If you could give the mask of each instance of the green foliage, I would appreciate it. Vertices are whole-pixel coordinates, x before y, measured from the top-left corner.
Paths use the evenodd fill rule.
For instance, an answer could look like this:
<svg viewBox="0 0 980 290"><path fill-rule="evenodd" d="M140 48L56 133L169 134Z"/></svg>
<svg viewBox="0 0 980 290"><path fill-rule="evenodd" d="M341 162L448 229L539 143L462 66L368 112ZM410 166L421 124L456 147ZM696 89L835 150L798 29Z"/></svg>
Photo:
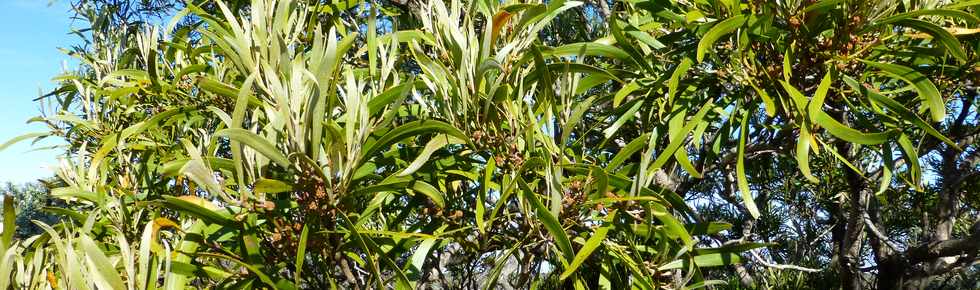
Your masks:
<svg viewBox="0 0 980 290"><path fill-rule="evenodd" d="M80 63L78 69L56 77L61 87L41 99L55 106L36 120L49 125L49 132L21 136L11 142L46 136L66 140L65 157L50 195L64 202L62 223L36 222L43 232L7 243L0 267L7 267L0 287L97 289L296 288L559 288L594 289L699 287L724 283L718 274L750 259L767 266L758 253L777 246L751 237L751 225L734 227L721 221L771 224L784 200L773 200L766 175L776 169L757 158L771 154L783 185L813 194L818 186L836 187L842 174L858 181L877 178L875 192L921 191L926 137L962 150L938 125L946 119L954 81L975 75L975 39L960 41L950 25L976 25L971 6L936 10L907 4L886 8L854 1L820 1L805 7L798 1L633 1L609 3L480 1L341 2L255 0L245 1L187 1L167 27L125 22L125 15L98 5L78 5L80 15L90 26L89 45L69 51ZM698 195L721 198L741 215L711 214ZM902 165L890 157L897 147Z"/></svg>

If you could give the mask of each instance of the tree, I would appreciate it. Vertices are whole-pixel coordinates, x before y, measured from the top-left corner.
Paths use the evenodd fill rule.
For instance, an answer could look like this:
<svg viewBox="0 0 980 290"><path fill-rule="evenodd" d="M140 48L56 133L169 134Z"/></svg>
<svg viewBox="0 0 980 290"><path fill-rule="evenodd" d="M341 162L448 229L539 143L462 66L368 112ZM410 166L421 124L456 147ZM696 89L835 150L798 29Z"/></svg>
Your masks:
<svg viewBox="0 0 980 290"><path fill-rule="evenodd" d="M976 221L976 102L976 40L974 3L866 3L859 1L723 1L543 2L453 1L329 2L276 0L186 2L81 0L73 4L89 25L86 45L69 50L81 60L78 70L58 76L61 86L41 99L55 105L35 120L49 125L50 131L28 136L65 139L65 160L52 191L70 213L58 224L37 223L45 233L3 244L12 252L0 265L28 264L9 275L17 287L68 285L72 288L388 288L645 288L705 286L727 281L749 287L800 283L816 288L913 288L939 284L933 278L975 271L980 234ZM154 27L152 19L176 14L168 24ZM819 274L794 279L791 270Z"/></svg>
<svg viewBox="0 0 980 290"><path fill-rule="evenodd" d="M49 210L59 211L60 206L64 206L51 198L50 193L42 182L33 182L18 184L7 182L3 187L2 191L5 196L11 196L15 202L14 207L16 218L15 222L16 228L15 236L18 238L27 238L42 233L41 229L31 222L35 220L50 224L58 222L58 215L48 212Z"/></svg>

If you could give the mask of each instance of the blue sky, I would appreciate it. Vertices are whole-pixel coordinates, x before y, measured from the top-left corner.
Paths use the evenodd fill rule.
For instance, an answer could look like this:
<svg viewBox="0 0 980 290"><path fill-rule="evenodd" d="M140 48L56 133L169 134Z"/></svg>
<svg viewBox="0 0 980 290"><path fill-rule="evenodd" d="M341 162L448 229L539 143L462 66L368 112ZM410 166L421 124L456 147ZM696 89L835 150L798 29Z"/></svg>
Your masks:
<svg viewBox="0 0 980 290"><path fill-rule="evenodd" d="M62 64L70 58L59 51L57 47L67 47L77 42L77 37L68 34L72 23L66 0L59 0L52 3L48 0L0 0L0 143L5 142L11 138L29 132L43 131L44 127L38 124L30 125L25 124L26 119L39 115L39 106L32 100L38 97L40 91L49 91L54 85L51 78L62 71ZM50 167L56 164L56 152L51 150L37 151L35 148L56 144L51 142L45 142L32 146L28 140L0 151L0 182L25 182L54 175Z"/></svg>

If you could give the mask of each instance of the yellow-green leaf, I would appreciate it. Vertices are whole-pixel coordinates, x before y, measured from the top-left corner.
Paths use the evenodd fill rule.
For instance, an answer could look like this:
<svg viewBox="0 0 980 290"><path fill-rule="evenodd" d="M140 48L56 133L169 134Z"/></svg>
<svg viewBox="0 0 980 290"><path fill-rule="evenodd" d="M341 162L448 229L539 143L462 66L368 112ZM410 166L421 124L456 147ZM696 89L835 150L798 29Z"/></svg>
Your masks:
<svg viewBox="0 0 980 290"><path fill-rule="evenodd" d="M946 110L944 101L938 89L926 76L911 68L896 64L873 62L874 61L860 60L864 63L880 70L886 74L912 84L919 95L925 102L931 113L932 118L934 122L940 122L945 118Z"/></svg>
<svg viewBox="0 0 980 290"><path fill-rule="evenodd" d="M748 130L747 121L750 114L746 112L741 119L740 126L740 135L738 147L738 153L736 167L737 184L745 206L753 218L757 219L760 215L759 211L755 203L749 188L746 176L744 161L745 157L745 145L748 134Z"/></svg>
<svg viewBox="0 0 980 290"><path fill-rule="evenodd" d="M746 19L745 15L737 15L720 22L713 26L701 39L698 44L696 55L696 58L699 63L703 62L704 54L709 48L713 47L715 42L723 36L734 31L745 23Z"/></svg>

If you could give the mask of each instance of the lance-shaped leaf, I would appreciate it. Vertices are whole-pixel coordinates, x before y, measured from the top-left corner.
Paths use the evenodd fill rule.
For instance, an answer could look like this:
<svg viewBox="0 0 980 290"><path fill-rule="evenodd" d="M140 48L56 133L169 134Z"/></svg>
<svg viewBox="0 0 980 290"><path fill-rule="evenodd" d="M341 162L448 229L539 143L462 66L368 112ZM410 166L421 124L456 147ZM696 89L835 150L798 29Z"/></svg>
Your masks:
<svg viewBox="0 0 980 290"><path fill-rule="evenodd" d="M215 133L216 136L228 137L228 138L239 142L253 149L257 152L281 166L288 168L290 163L284 154L277 149L276 146L264 138L250 131L244 129L234 128L221 130Z"/></svg>
<svg viewBox="0 0 980 290"><path fill-rule="evenodd" d="M748 130L747 121L750 114L749 114L748 110L741 119L740 126L740 136L738 146L738 153L736 167L736 172L737 184L745 206L753 218L758 218L760 214L752 196L747 180L746 176L744 160L745 158L745 144L748 137Z"/></svg>
<svg viewBox="0 0 980 290"><path fill-rule="evenodd" d="M609 231L614 225L612 223L615 218L616 212L615 210L607 215L604 225L599 227L589 238L582 247L569 265L560 276L560 280L564 280L575 272L602 243Z"/></svg>
<svg viewBox="0 0 980 290"><path fill-rule="evenodd" d="M557 56L567 57L576 56L603 56L621 60L625 60L630 58L629 54L625 51L617 47L605 44L592 42L588 42L584 43L576 43L559 46L549 51L544 51L541 53Z"/></svg>
<svg viewBox="0 0 980 290"><path fill-rule="evenodd" d="M861 85L855 80L847 76L843 76L844 82L855 91L867 97L871 100L875 102L883 105L891 111L899 116L902 120L910 122L924 131L928 134L957 149L961 150L957 144L942 134L931 125L916 114L897 101L886 96L880 94Z"/></svg>
<svg viewBox="0 0 980 290"><path fill-rule="evenodd" d="M729 252L719 252L715 253L701 254L689 259L685 259L675 260L669 263L662 265L657 269L661 271L686 268L690 260L699 267L714 267L730 265L740 263L741 259L737 253Z"/></svg>
<svg viewBox="0 0 980 290"><path fill-rule="evenodd" d="M370 144L365 145L362 155L362 161L365 161L379 151L403 140L407 138L427 133L443 133L457 138L461 140L466 140L467 136L463 132L449 124L438 120L421 120L407 123L393 129L387 132L375 142Z"/></svg>
<svg viewBox="0 0 980 290"><path fill-rule="evenodd" d="M563 264L574 259L574 252L569 239L559 221L537 197L537 196L532 190L522 190L524 198L529 201L541 223L545 228L553 237L558 248L561 251Z"/></svg>
<svg viewBox="0 0 980 290"><path fill-rule="evenodd" d="M228 226L232 226L237 223L227 211L220 210L211 202L196 196L187 196L175 197L163 195L164 204L178 211L201 219L207 222Z"/></svg>
<svg viewBox="0 0 980 290"><path fill-rule="evenodd" d="M687 135L698 125L713 106L713 99L709 99L691 119L685 126L678 131L677 138L673 139L654 161L652 165L649 167L648 172L653 172L661 168L675 153L682 146L687 142Z"/></svg>
<svg viewBox="0 0 980 290"><path fill-rule="evenodd" d="M898 139L899 146L905 155L906 162L909 166L909 171L911 178L912 186L918 190L919 190L921 182L921 169L918 158L918 151L907 135L901 134Z"/></svg>
<svg viewBox="0 0 980 290"><path fill-rule="evenodd" d="M809 165L810 141L812 137L808 129L804 126L800 126L800 133L797 142L796 149L796 157L800 171L807 180L813 183L818 183L819 181L816 177L812 175L811 170Z"/></svg>
<svg viewBox="0 0 980 290"><path fill-rule="evenodd" d="M253 184L253 191L261 193L277 193L291 191L293 190L294 186L285 182L273 179L261 178Z"/></svg>
<svg viewBox="0 0 980 290"><path fill-rule="evenodd" d="M912 85L920 96L925 102L930 111L932 118L934 122L940 122L945 118L946 110L944 101L938 89L926 76L911 68L897 64L873 62L874 61L861 60L861 62L878 69L887 75L900 79Z"/></svg>
<svg viewBox="0 0 980 290"><path fill-rule="evenodd" d="M417 156L415 160L407 167L397 176L405 176L410 175L416 171L429 161L430 156L436 151L450 144L465 144L465 142L459 138L444 134L435 136L431 139Z"/></svg>
<svg viewBox="0 0 980 290"><path fill-rule="evenodd" d="M426 182L419 180L415 180L412 184L412 190L416 192L421 193L426 196L434 203L441 208L445 208L445 201L444 194L440 191L434 186Z"/></svg>
<svg viewBox="0 0 980 290"><path fill-rule="evenodd" d="M895 131L890 130L888 131L876 133L865 133L846 126L835 120L825 113L821 111L816 114L813 119L813 122L825 128L830 133L836 137L840 138L849 142L866 145L874 145L883 143L888 141L888 139L895 135Z"/></svg>
<svg viewBox="0 0 980 290"><path fill-rule="evenodd" d="M942 46L954 57L961 62L965 62L967 59L967 55L954 35L942 28L932 23L914 19L902 19L904 20L897 21L896 24L914 29L930 35L937 42Z"/></svg>
<svg viewBox="0 0 980 290"><path fill-rule="evenodd" d="M673 104L674 97L678 94L678 88L680 80L686 73L692 64L692 61L688 58L684 58L677 66L672 73L668 81L668 103Z"/></svg>
<svg viewBox="0 0 980 290"><path fill-rule="evenodd" d="M619 90L615 93L613 100L613 107L618 107L623 100L630 94L640 88L640 84L636 81L632 81L624 86Z"/></svg>
<svg viewBox="0 0 980 290"><path fill-rule="evenodd" d="M20 142L27 139L34 138L38 138L45 137L51 134L47 132L35 132L33 133L28 133L12 138L0 145L0 151L2 151L13 144Z"/></svg>
<svg viewBox="0 0 980 290"><path fill-rule="evenodd" d="M746 21L746 17L743 15L737 15L724 20L714 25L699 41L696 53L696 58L699 63L703 61L704 55L707 50L713 47L715 42L723 36L732 32L743 25Z"/></svg>
<svg viewBox="0 0 980 290"><path fill-rule="evenodd" d="M125 289L125 284L113 265L113 264L105 254L87 234L81 234L79 238L79 246L87 258L88 265L95 275L88 278L93 278L96 285L101 289Z"/></svg>

